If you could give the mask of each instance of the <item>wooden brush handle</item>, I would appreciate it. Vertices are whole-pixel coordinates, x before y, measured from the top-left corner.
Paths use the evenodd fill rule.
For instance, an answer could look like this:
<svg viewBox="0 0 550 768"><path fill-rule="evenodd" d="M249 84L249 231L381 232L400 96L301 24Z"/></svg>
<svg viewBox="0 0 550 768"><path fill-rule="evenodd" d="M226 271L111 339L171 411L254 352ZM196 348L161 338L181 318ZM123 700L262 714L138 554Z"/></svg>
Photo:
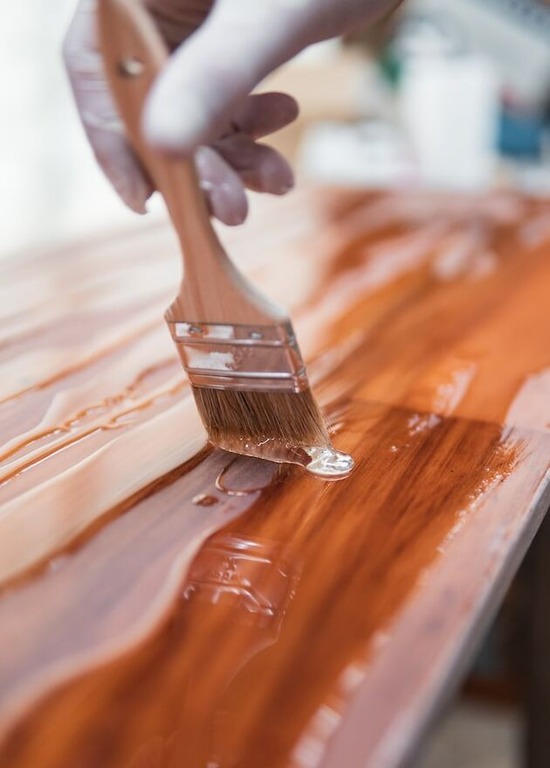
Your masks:
<svg viewBox="0 0 550 768"><path fill-rule="evenodd" d="M174 320L240 323L268 323L285 319L285 313L267 301L248 284L236 269L225 252L211 224L207 207L199 183L193 160L186 158L170 158L154 150L142 136L141 118L146 97L154 80L166 63L168 50L147 10L137 0L99 0L99 33L106 74L129 141L145 169L165 199L171 219L179 237L184 257L184 279L178 296L167 312L167 320Z"/></svg>

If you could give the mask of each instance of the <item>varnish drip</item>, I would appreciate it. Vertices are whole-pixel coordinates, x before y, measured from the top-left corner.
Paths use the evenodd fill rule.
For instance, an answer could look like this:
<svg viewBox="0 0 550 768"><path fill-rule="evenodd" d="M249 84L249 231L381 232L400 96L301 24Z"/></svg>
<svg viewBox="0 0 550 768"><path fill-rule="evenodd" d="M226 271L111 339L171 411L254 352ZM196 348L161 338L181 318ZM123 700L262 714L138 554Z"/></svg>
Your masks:
<svg viewBox="0 0 550 768"><path fill-rule="evenodd" d="M236 445L234 441L227 445L219 445L230 452L271 461L282 464L287 463L299 465L316 477L328 480L337 480L347 478L353 469L354 462L351 456L343 452L335 450L330 443L324 446L292 446L277 440L267 438L263 443L252 443L243 439Z"/></svg>
<svg viewBox="0 0 550 768"><path fill-rule="evenodd" d="M350 455L343 452L334 450L330 445L329 447L321 448L315 447L304 449L310 458L309 463L305 465L305 469L316 476L326 479L342 479L348 476L354 467L354 463L353 459Z"/></svg>

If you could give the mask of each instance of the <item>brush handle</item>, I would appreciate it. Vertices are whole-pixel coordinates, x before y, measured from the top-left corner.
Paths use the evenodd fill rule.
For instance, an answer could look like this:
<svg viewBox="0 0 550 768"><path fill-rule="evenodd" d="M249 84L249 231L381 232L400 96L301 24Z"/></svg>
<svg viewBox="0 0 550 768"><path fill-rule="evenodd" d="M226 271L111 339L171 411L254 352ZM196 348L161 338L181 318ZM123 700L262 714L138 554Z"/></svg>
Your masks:
<svg viewBox="0 0 550 768"><path fill-rule="evenodd" d="M193 161L188 158L170 158L154 150L143 137L141 126L143 107L151 86L168 59L168 50L149 14L140 2L133 0L99 0L99 29L101 46L107 78L130 144L150 177L163 196L181 244L184 261L184 277L177 297L166 313L167 320L174 321L268 324L286 319L285 313L256 292L233 265L222 246L212 225Z"/></svg>

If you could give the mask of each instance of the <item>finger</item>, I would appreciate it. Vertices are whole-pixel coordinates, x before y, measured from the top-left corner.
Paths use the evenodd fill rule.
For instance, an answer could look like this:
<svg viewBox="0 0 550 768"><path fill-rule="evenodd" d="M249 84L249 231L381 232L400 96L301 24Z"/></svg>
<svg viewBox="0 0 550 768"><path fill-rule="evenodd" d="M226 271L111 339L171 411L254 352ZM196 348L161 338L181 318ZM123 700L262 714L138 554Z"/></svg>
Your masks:
<svg viewBox="0 0 550 768"><path fill-rule="evenodd" d="M298 104L294 98L288 94L276 92L265 92L267 93L249 95L234 111L231 120L231 125L234 130L242 132L256 139L261 138L283 128L291 123L298 117L299 111Z"/></svg>
<svg viewBox="0 0 550 768"><path fill-rule="evenodd" d="M221 156L238 174L248 188L255 191L280 195L289 191L294 185L293 171L286 160L277 152L269 146L256 143L249 137L243 134L236 134L216 142L213 146Z"/></svg>
<svg viewBox="0 0 550 768"><path fill-rule="evenodd" d="M212 214L225 224L232 226L243 223L248 213L248 203L243 183L237 174L216 151L209 147L199 147L195 154L195 162L200 180L200 184L206 196Z"/></svg>
<svg viewBox="0 0 550 768"><path fill-rule="evenodd" d="M299 24L292 24L295 14L290 10L296 3L252 2L244 0L218 0L213 10L199 30L177 49L151 90L145 109L144 120L145 134L154 145L170 153L189 154L201 143L207 143L220 134L229 123L235 107L243 101L266 74L300 50L304 44L304 34Z"/></svg>
<svg viewBox="0 0 550 768"><path fill-rule="evenodd" d="M97 49L95 29L95 3L90 0L81 0L64 41L63 56L80 118L99 165L123 201L134 211L144 214L146 201L154 189L124 137L123 130L104 78L101 57Z"/></svg>
<svg viewBox="0 0 550 768"><path fill-rule="evenodd" d="M142 214L147 213L146 202L156 189L142 169L137 158L127 143L123 135L100 127L96 129L90 124L83 123L98 164L122 201L132 210L137 213Z"/></svg>

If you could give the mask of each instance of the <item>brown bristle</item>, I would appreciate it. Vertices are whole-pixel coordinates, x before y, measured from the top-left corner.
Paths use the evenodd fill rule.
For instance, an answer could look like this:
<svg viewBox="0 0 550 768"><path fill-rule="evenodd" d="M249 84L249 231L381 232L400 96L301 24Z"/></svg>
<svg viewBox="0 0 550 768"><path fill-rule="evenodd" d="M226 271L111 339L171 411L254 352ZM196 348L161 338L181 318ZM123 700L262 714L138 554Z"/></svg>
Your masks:
<svg viewBox="0 0 550 768"><path fill-rule="evenodd" d="M320 410L309 389L299 393L222 390L202 387L192 387L199 412L210 439L215 444L224 444L245 440L260 442L267 439L274 439L293 446L316 446L326 444L329 439Z"/></svg>

